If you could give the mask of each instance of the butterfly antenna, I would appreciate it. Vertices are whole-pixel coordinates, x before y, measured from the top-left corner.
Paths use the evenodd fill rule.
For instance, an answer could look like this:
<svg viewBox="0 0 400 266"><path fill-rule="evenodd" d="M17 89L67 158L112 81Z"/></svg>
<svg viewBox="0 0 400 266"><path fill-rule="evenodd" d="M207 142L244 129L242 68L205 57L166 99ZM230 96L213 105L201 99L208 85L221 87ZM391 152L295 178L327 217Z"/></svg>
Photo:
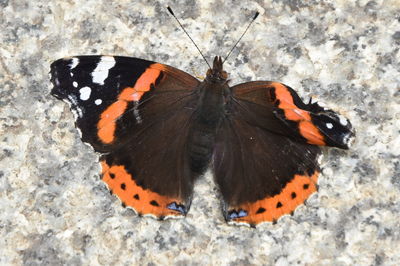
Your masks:
<svg viewBox="0 0 400 266"><path fill-rule="evenodd" d="M182 29L192 42L195 46L205 61L211 70L211 66L210 65L201 51L194 41L190 36L178 19L175 15L171 8L169 7L171 6L167 6L167 8L169 12L176 20Z"/></svg>
<svg viewBox="0 0 400 266"><path fill-rule="evenodd" d="M240 38L238 40L234 45L227 55L223 61L223 63L225 62L230 55L234 49L238 44L246 33L249 28L256 18L258 17L259 13L258 11L257 11L245 30L242 34Z"/></svg>

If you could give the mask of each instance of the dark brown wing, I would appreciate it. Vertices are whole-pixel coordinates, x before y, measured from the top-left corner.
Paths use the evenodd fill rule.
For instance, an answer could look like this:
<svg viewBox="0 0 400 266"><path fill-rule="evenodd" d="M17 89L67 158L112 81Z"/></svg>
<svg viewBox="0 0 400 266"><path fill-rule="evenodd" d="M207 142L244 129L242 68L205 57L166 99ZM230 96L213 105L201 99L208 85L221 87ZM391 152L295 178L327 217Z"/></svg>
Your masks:
<svg viewBox="0 0 400 266"><path fill-rule="evenodd" d="M233 114L224 119L218 134L213 161L213 167L216 181L223 196L225 217L228 222L248 224L252 226L267 221L275 221L285 214L290 214L315 191L319 170L317 160L320 150L317 146L297 142L282 135L275 134L262 128L251 125Z"/></svg>
<svg viewBox="0 0 400 266"><path fill-rule="evenodd" d="M322 107L315 103L304 104L293 89L281 83L265 81L244 83L231 88L232 94L227 101L227 113L218 132L216 145L214 153L213 169L224 200L224 210L226 219L231 222L248 224L253 226L266 221L275 221L285 214L290 214L312 194L317 189L317 179L320 171L317 160L321 150L317 145L324 145L347 148L350 138L353 134L350 122L331 110Z"/></svg>

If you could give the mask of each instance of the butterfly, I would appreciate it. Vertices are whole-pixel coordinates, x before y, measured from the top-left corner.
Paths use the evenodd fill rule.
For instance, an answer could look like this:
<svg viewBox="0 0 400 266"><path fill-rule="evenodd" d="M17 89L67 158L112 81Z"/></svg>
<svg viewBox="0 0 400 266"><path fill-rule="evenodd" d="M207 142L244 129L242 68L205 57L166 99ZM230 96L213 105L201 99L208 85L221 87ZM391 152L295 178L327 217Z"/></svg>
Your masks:
<svg viewBox="0 0 400 266"><path fill-rule="evenodd" d="M91 145L101 156L102 178L112 193L120 199L124 207L130 207L140 215L146 215L161 219L185 216L190 208L195 181L211 168L222 197L223 214L228 223L249 225L253 227L263 222L275 222L283 215L290 214L317 190L317 181L320 171L318 160L321 153L320 145L348 149L354 135L350 121L339 114L315 102L304 103L293 89L281 83L269 81L248 82L230 87L227 73L223 68L223 64L260 12L256 12L252 20L224 60L217 55L211 67L198 47L186 31L169 6L168 10L195 46L209 67L205 79L201 81L183 71L167 65L137 58L117 56L81 56L59 59L51 64L51 81L54 85L51 94L69 104L83 141Z"/></svg>
<svg viewBox="0 0 400 266"><path fill-rule="evenodd" d="M317 190L317 181L321 170L317 160L321 152L320 145L348 149L354 134L350 120L312 100L305 104L293 89L281 83L269 81L257 81L229 86L227 73L223 68L222 57L216 56L203 81L171 66L137 58L117 56L77 56L57 60L51 64L51 81L54 86L50 94L68 103L76 119L76 127L80 130L82 140L92 146L96 152L100 153L101 175L111 192L121 200L123 206L133 208L139 215L148 215L160 219L185 216L189 210L195 181L210 167L220 192L223 204L222 211L227 222L255 226L263 222L275 222L283 215L290 214Z"/></svg>

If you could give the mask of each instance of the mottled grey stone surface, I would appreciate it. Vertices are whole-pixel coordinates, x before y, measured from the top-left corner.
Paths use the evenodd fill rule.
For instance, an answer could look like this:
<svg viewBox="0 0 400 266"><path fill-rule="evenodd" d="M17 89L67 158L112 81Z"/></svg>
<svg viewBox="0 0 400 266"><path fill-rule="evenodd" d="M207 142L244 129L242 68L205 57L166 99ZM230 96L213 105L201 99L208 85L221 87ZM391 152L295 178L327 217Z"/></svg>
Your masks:
<svg viewBox="0 0 400 266"><path fill-rule="evenodd" d="M400 145L399 135L400 121L400 0L318 1L171 1L88 1L0 0L0 264L54 265L61 264L137 264L151 265L173 263L180 265L209 263L231 265L255 264L360 265L395 265L400 263L400 165L399 161ZM223 219L216 189L209 173L197 184L191 211L185 219L161 222L148 218L139 218L131 211L122 208L116 198L110 195L98 177L98 156L81 142L74 126L73 117L66 104L50 96L49 65L55 59L69 55L90 54L113 54L146 58L176 66L198 76L204 76L206 66L192 45L163 7L170 4L207 57L226 54L255 10L262 13L225 66L234 84L251 80L277 80L292 86L305 98L314 95L350 118L357 130L357 138L351 150L345 151L333 149L325 150L322 163L326 170L319 181L320 191L311 197L307 205L297 209L293 217L283 217L276 225L265 224L256 229L228 226Z"/></svg>

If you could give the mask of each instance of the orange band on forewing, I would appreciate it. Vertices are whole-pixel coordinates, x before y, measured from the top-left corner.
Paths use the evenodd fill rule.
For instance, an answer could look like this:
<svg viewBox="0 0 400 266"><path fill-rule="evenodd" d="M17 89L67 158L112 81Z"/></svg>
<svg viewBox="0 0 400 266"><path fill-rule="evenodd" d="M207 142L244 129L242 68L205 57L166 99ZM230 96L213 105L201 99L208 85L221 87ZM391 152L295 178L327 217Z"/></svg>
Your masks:
<svg viewBox="0 0 400 266"><path fill-rule="evenodd" d="M127 102L125 101L118 100L112 104L101 114L100 119L97 126L98 130L97 134L101 141L106 144L111 143L114 139L114 134L116 127L116 125L115 120L121 116L124 112L127 107Z"/></svg>
<svg viewBox="0 0 400 266"><path fill-rule="evenodd" d="M268 221L270 222L278 220L283 215L290 214L312 194L316 191L317 177L318 179L319 172L315 172L312 176L295 175L294 179L285 186L281 193L275 196L256 201L257 202L243 204L233 209L241 209L246 211L249 215L239 218L232 219L236 222L244 222L253 225Z"/></svg>
<svg viewBox="0 0 400 266"><path fill-rule="evenodd" d="M97 134L99 138L103 143L108 144L112 143L115 139L116 121L125 112L129 102L134 101L139 101L143 95L145 93L151 89L152 84L155 84L164 66L156 63L151 65L150 65L138 79L133 87L128 87L122 90L118 97L118 100L112 104L101 114L100 119L97 125L98 132Z"/></svg>
<svg viewBox="0 0 400 266"><path fill-rule="evenodd" d="M154 64L147 68L146 70L139 78L136 82L134 88L135 92L144 92L142 93L149 91L151 87L151 84L155 84L156 81L160 74L160 70L158 69L160 64Z"/></svg>
<svg viewBox="0 0 400 266"><path fill-rule="evenodd" d="M285 116L288 120L297 121L307 120L310 121L311 119L310 115L308 112L297 108L298 109L286 109L284 110ZM282 107L280 106L279 106L280 108Z"/></svg>
<svg viewBox="0 0 400 266"><path fill-rule="evenodd" d="M288 120L298 122L298 125L300 133L307 141L309 144L320 145L325 145L324 137L319 130L311 121L311 116L309 112L299 108L294 104L292 95L290 93L289 89L282 84L275 82L271 84L274 86L275 90L276 99L280 101L278 107L284 111L285 118Z"/></svg>
<svg viewBox="0 0 400 266"><path fill-rule="evenodd" d="M123 204L132 208L140 214L152 214L158 217L169 216L180 216L184 214L166 207L173 202L177 204L182 204L180 200L160 195L147 189L143 189L142 187L138 186L130 174L125 169L123 165L115 166L117 165L110 166L104 161L101 162L103 178L102 179L107 185L110 190L114 194L121 200Z"/></svg>
<svg viewBox="0 0 400 266"><path fill-rule="evenodd" d="M320 145L325 145L324 137L321 134L317 127L312 124L312 122L308 121L302 121L299 123L299 127L300 133L303 137L307 139L307 141L309 144Z"/></svg>
<svg viewBox="0 0 400 266"><path fill-rule="evenodd" d="M292 95L290 93L288 89L283 84L275 82L274 82L270 84L274 87L275 91L276 98L280 101L279 107L283 109L292 108L296 107L294 104Z"/></svg>
<svg viewBox="0 0 400 266"><path fill-rule="evenodd" d="M136 92L134 88L128 87L126 88L119 94L118 99L122 101L131 102L129 101L134 101L134 97L132 95Z"/></svg>

